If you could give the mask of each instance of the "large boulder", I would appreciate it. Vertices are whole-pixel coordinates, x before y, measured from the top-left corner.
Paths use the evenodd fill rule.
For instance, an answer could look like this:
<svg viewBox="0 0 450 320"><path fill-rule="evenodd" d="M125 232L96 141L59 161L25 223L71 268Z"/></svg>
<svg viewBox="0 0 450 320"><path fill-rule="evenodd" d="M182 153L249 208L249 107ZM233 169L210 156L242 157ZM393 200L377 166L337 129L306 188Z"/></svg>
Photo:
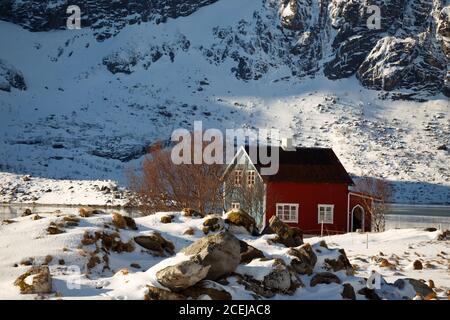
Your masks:
<svg viewBox="0 0 450 320"><path fill-rule="evenodd" d="M261 258L265 258L265 257L264 253L260 250L248 244L244 241L240 240L240 254L241 258L240 259L240 263L248 263L252 261L254 259Z"/></svg>
<svg viewBox="0 0 450 320"><path fill-rule="evenodd" d="M287 253L295 258L291 260L291 265L296 272L300 274L308 274L308 275L312 274L315 265L317 261L317 257L311 245L307 243L298 248L290 248Z"/></svg>
<svg viewBox="0 0 450 320"><path fill-rule="evenodd" d="M52 289L52 281L50 272L48 266L44 265L45 266L35 266L31 268L25 273L16 279L13 285L19 286L21 294L38 294L51 293Z"/></svg>
<svg viewBox="0 0 450 320"><path fill-rule="evenodd" d="M207 276L210 266L206 266L201 264L193 259L194 260L186 260L176 264L172 266L169 266L158 271L156 274L157 279L159 283L175 292L177 292L190 287L202 280Z"/></svg>
<svg viewBox="0 0 450 320"><path fill-rule="evenodd" d="M182 250L183 253L187 255L191 255L204 266L210 266L206 279L211 280L215 280L225 276L233 272L239 264L241 259L240 252L240 242L231 232L224 231L200 239Z"/></svg>
<svg viewBox="0 0 450 320"><path fill-rule="evenodd" d="M246 212L242 210L233 210L227 213L227 217L224 221L232 226L242 227L246 229L250 234L254 234L257 231L255 219Z"/></svg>
<svg viewBox="0 0 450 320"><path fill-rule="evenodd" d="M158 232L154 231L153 233L146 235L134 237L134 241L139 245L144 248L151 251L153 253L163 257L166 253L171 255L174 254L175 247L173 243L167 240Z"/></svg>
<svg viewBox="0 0 450 320"><path fill-rule="evenodd" d="M283 222L276 216L272 216L269 221L270 229L278 236L273 240L276 242L281 243L288 247L295 247L299 246L303 244L303 232L298 228L288 226L287 224Z"/></svg>

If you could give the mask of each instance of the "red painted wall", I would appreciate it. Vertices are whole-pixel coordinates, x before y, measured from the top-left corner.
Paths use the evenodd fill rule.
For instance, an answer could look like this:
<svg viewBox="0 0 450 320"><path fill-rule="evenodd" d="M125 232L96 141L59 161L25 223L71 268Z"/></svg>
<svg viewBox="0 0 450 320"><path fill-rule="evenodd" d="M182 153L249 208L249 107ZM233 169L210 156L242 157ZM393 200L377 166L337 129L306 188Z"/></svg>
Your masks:
<svg viewBox="0 0 450 320"><path fill-rule="evenodd" d="M318 222L318 204L334 204L334 219L333 224L324 224L324 235L338 233L343 233L347 232L347 205L348 185L344 184L304 184L285 182L269 182L267 186L266 203L266 225L272 216L276 214L276 203L295 203L299 204L299 223L289 225L301 228L305 234L320 234L321 230L321 226Z"/></svg>

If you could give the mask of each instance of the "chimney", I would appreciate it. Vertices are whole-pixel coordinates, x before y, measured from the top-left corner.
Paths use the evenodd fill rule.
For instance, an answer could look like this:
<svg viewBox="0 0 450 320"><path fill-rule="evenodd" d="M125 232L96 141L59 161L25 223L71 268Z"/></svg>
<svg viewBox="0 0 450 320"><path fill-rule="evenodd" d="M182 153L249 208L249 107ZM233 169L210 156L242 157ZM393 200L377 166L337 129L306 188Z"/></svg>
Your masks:
<svg viewBox="0 0 450 320"><path fill-rule="evenodd" d="M282 138L282 141L281 146L284 151L296 151L296 149L292 144L292 138Z"/></svg>

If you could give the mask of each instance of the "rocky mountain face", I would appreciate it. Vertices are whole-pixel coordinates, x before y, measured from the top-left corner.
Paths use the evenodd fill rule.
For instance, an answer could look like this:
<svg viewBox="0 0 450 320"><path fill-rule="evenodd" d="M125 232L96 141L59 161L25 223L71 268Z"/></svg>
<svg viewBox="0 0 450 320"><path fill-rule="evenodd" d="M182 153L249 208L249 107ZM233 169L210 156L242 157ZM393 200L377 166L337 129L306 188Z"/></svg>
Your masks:
<svg viewBox="0 0 450 320"><path fill-rule="evenodd" d="M341 79L356 75L362 85L368 88L390 92L393 98L406 99L422 99L440 93L450 96L450 73L448 64L450 52L450 29L449 16L450 8L447 0L261 0L261 8L254 12L253 21L240 20L238 24L224 28L217 28L212 31L217 41L211 46L202 48L205 58L213 64L220 64L230 58L235 64L231 71L242 81L257 80L277 68L287 66L294 77L313 76L322 71L328 79ZM80 8L82 15L82 26L92 28L99 42L118 34L125 26L144 22L165 23L167 19L190 15L202 7L214 3L218 0L153 0L105 1L81 0L76 3ZM44 1L32 0L26 1L4 0L0 2L0 19L18 24L32 31L45 31L65 28L69 3L65 1ZM135 53L125 57L115 54L104 58L103 63L113 73L119 72L130 73L130 67L139 63L139 58ZM156 49L151 55L151 62L155 61L164 53ZM189 39L181 39L183 50L189 50Z"/></svg>

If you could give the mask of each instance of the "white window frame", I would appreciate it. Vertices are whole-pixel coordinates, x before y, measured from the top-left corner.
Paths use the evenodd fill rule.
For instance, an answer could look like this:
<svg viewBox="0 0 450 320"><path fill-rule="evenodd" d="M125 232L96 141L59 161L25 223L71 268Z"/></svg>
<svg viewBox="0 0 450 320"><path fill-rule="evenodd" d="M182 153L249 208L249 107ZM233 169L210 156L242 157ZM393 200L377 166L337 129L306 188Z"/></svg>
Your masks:
<svg viewBox="0 0 450 320"><path fill-rule="evenodd" d="M247 173L247 184L249 187L253 187L256 183L256 174L255 170L248 170Z"/></svg>
<svg viewBox="0 0 450 320"><path fill-rule="evenodd" d="M276 216L282 221L288 223L298 223L299 219L299 204L297 203L276 203ZM289 220L284 219L284 214L285 206L289 206ZM292 207L295 207L295 217L296 218L292 219L291 214ZM282 206L283 208L283 213L280 213L279 210L279 206Z"/></svg>
<svg viewBox="0 0 450 320"><path fill-rule="evenodd" d="M242 183L243 174L243 170L241 169L236 169L234 172L234 185L236 186L240 186Z"/></svg>
<svg viewBox="0 0 450 320"><path fill-rule="evenodd" d="M318 214L317 218L318 220L318 224L321 224L322 222L320 219L320 214L321 208L324 208L324 219L323 224L333 224L334 222L334 204L319 204L318 207ZM331 208L331 223L329 220L325 220L327 217L326 213L328 208Z"/></svg>
<svg viewBox="0 0 450 320"><path fill-rule="evenodd" d="M240 203L238 202L232 202L231 205L231 209L234 210L240 210Z"/></svg>

